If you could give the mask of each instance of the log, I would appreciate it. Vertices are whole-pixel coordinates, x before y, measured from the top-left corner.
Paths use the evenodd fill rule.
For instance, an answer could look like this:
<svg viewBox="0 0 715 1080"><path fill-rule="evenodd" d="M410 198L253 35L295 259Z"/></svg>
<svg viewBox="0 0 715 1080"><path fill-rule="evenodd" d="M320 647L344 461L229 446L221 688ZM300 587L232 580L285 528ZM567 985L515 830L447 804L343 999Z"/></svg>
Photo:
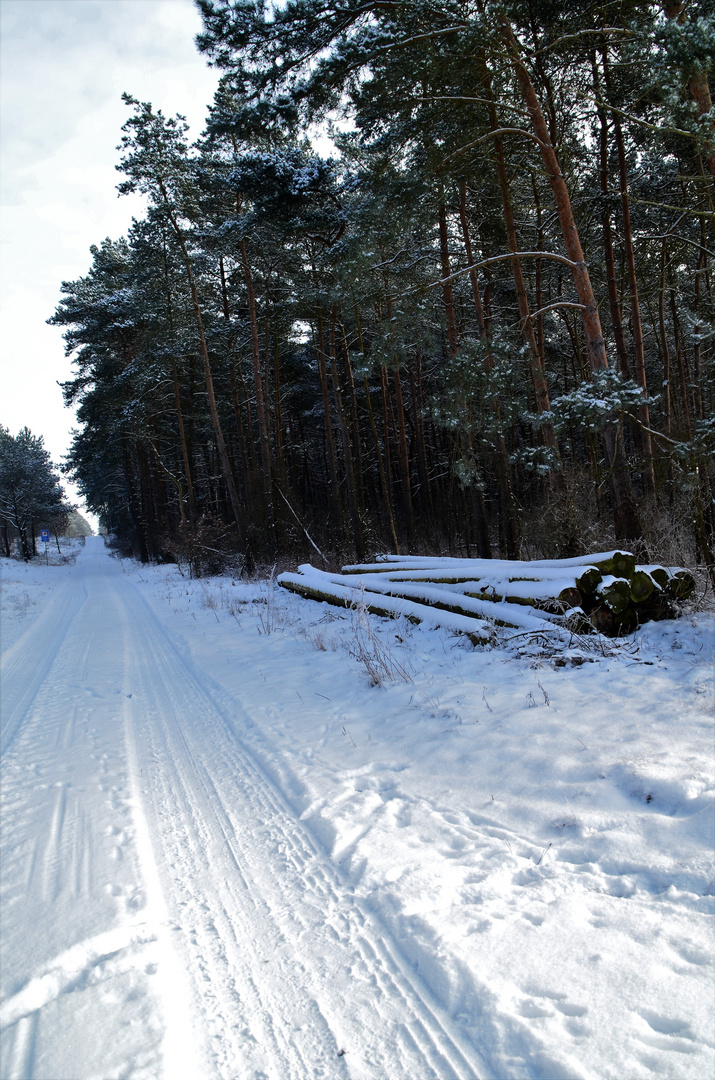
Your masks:
<svg viewBox="0 0 715 1080"><path fill-rule="evenodd" d="M630 597L634 604L639 604L648 599L657 586L652 576L644 570L637 569L632 576L630 580Z"/></svg>
<svg viewBox="0 0 715 1080"><path fill-rule="evenodd" d="M567 587L559 593L557 599L560 605L565 609L570 609L582 606L583 597L579 587Z"/></svg>
<svg viewBox="0 0 715 1080"><path fill-rule="evenodd" d="M692 574L685 570L677 570L670 575L666 588L666 592L673 598L679 601L687 600L695 590L696 584L695 580Z"/></svg>
<svg viewBox="0 0 715 1080"><path fill-rule="evenodd" d="M603 575L600 569L596 567L589 567L586 571L576 578L576 585L582 594L588 596L594 595L598 586L603 579Z"/></svg>
<svg viewBox="0 0 715 1080"><path fill-rule="evenodd" d="M645 565L638 568L649 574L660 589L666 589L670 575L667 569L660 565Z"/></svg>
<svg viewBox="0 0 715 1080"><path fill-rule="evenodd" d="M342 597L310 586L307 583L303 584L288 580L279 580L279 585L289 591L299 594L305 598L320 602L328 603L334 606L349 609L354 608L354 601L346 597ZM368 612L384 617L394 618L394 612L371 603L365 603L365 608ZM416 623L420 621L416 616L407 615L408 620Z"/></svg>
<svg viewBox="0 0 715 1080"><path fill-rule="evenodd" d="M599 586L597 592L598 597L602 600L614 615L620 615L630 603L630 581L624 578L609 576Z"/></svg>
<svg viewBox="0 0 715 1080"><path fill-rule="evenodd" d="M599 602L592 610L589 617L591 625L596 632L609 636L615 636L615 618L613 613L607 605L603 602Z"/></svg>
<svg viewBox="0 0 715 1080"><path fill-rule="evenodd" d="M636 563L635 556L628 552L622 552L618 551L614 553L612 561L613 567L612 572L615 576L630 579L635 571L636 567Z"/></svg>
<svg viewBox="0 0 715 1080"><path fill-rule="evenodd" d="M425 622L433 626L442 625L456 633L467 637L475 646L489 644L494 636L487 623L471 614L445 604L419 604L406 598L394 597L386 594L383 602L377 601L376 595L363 592L360 601L365 610L372 614L392 619L402 616L414 623ZM355 609L356 596L346 589L343 594L298 580L293 575L281 574L277 580L279 585L308 599L347 609ZM439 618L438 609L445 613L445 619ZM336 583L339 590L345 587Z"/></svg>
<svg viewBox="0 0 715 1080"><path fill-rule="evenodd" d="M616 551L611 554L608 558L593 563L601 572L604 576L609 575L616 577L629 577L635 571L635 557L629 553Z"/></svg>
<svg viewBox="0 0 715 1080"><path fill-rule="evenodd" d="M353 606L356 588L362 588L366 610L383 617L402 613L413 620L435 625L436 609L447 613L444 624L461 633L472 629L474 619L488 617L490 623L524 629L555 630L559 627L581 633L594 629L611 637L630 633L647 620L677 617L677 603L691 596L696 582L688 570L651 565L637 567L633 553L617 550L574 559L534 561L489 560L407 556L378 556L374 563L344 566L342 574L327 574L306 565L298 570L307 577L304 583L295 575L285 575L284 586L307 597L345 607ZM493 608L493 614L486 613L485 607Z"/></svg>
<svg viewBox="0 0 715 1080"><path fill-rule="evenodd" d="M605 636L614 637L629 634L636 630L639 624L639 619L634 607L626 606L617 614L604 602L596 605L590 615L591 624L595 630Z"/></svg>
<svg viewBox="0 0 715 1080"><path fill-rule="evenodd" d="M583 597L579 589L575 587L568 587L561 590L556 598L547 600L537 600L534 604L537 610L542 610L557 615L562 615L574 609L582 609L584 601Z"/></svg>
<svg viewBox="0 0 715 1080"><path fill-rule="evenodd" d="M638 627L640 621L635 607L628 606L619 614L614 616L614 636L623 636L634 632Z"/></svg>
<svg viewBox="0 0 715 1080"><path fill-rule="evenodd" d="M674 602L662 591L654 591L648 599L637 606L639 620L643 623L650 621L661 621L667 619L677 618L678 613Z"/></svg>

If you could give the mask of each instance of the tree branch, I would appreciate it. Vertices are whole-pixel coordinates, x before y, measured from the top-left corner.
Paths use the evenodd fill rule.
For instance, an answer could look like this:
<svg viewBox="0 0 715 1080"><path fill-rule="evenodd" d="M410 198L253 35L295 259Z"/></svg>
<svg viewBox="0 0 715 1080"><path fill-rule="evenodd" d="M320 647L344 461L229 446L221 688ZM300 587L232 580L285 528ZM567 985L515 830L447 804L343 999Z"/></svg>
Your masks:
<svg viewBox="0 0 715 1080"><path fill-rule="evenodd" d="M501 127L493 130L456 151L442 161L440 165L444 165L451 160L477 145L492 138L505 134L512 133L519 134L535 142L542 148L546 145L533 133L527 130L513 127Z"/></svg>
<svg viewBox="0 0 715 1080"><path fill-rule="evenodd" d="M426 289L442 286L476 269L511 259L532 258L541 258L550 259L561 263L573 269L579 265L568 258L555 253L540 251L520 251L492 257L478 262L462 269L444 278L426 285L420 285L397 295L392 299L398 299Z"/></svg>

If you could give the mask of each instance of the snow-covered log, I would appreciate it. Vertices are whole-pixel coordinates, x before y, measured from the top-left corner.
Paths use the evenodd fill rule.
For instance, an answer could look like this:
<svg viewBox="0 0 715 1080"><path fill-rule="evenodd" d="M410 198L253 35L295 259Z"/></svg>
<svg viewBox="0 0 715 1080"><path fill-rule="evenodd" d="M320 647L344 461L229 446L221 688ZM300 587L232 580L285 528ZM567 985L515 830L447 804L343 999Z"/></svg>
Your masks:
<svg viewBox="0 0 715 1080"><path fill-rule="evenodd" d="M403 616L413 622L421 622L429 626L446 628L456 633L467 635L474 644L486 644L493 638L493 631L488 622L445 607L416 602L408 598L377 593L351 585L342 584L329 575L308 565L299 568L301 572L296 574L282 573L277 580L280 585L307 598L345 608L356 608L362 606L372 614L389 617Z"/></svg>
<svg viewBox="0 0 715 1080"><path fill-rule="evenodd" d="M308 598L348 607L362 604L372 613L389 616L404 615L410 619L448 627L481 640L489 634L489 622L519 630L552 631L560 626L597 631L614 636L632 632L641 622L675 616L674 600L683 600L692 593L696 582L688 571L656 565L637 567L632 553L616 550L565 560L516 561L385 555L368 564L354 564L343 567L341 573L322 572L308 564L299 567L297 573L280 575L279 584Z"/></svg>

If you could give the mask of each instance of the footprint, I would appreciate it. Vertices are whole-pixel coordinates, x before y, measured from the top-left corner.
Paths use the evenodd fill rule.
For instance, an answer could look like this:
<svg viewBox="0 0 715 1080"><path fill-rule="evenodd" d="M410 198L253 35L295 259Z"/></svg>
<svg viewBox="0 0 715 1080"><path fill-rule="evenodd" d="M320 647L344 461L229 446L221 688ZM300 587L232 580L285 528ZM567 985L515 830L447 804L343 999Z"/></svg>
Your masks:
<svg viewBox="0 0 715 1080"><path fill-rule="evenodd" d="M686 939L681 941L672 938L669 942L672 949L684 960L691 965L706 966L710 963L710 958L707 953L692 942Z"/></svg>
<svg viewBox="0 0 715 1080"><path fill-rule="evenodd" d="M532 987L526 987L527 992L534 997L546 998L555 1002L565 1002L568 995L555 991L546 990L539 988Z"/></svg>
<svg viewBox="0 0 715 1080"><path fill-rule="evenodd" d="M564 1015L570 1017L584 1017L588 1012L588 1008L586 1007L566 1002L558 1002L555 1007Z"/></svg>
<svg viewBox="0 0 715 1080"><path fill-rule="evenodd" d="M571 1036L575 1038L583 1038L588 1036L591 1034L592 1030L589 1025L574 1019L570 1019L565 1022L564 1026Z"/></svg>
<svg viewBox="0 0 715 1080"><path fill-rule="evenodd" d="M639 1014L654 1031L662 1035L677 1036L686 1038L691 1040L695 1039L688 1022L666 1017L648 1010L643 1010Z"/></svg>
<svg viewBox="0 0 715 1080"><path fill-rule="evenodd" d="M553 1016L553 1011L543 1006L532 1000L526 1000L519 1006L519 1011L521 1015L527 1018L539 1018Z"/></svg>
<svg viewBox="0 0 715 1080"><path fill-rule="evenodd" d="M676 1053L691 1054L696 1052L696 1047L692 1042L679 1038L650 1035L640 1035L636 1034L635 1038L647 1046L657 1049Z"/></svg>

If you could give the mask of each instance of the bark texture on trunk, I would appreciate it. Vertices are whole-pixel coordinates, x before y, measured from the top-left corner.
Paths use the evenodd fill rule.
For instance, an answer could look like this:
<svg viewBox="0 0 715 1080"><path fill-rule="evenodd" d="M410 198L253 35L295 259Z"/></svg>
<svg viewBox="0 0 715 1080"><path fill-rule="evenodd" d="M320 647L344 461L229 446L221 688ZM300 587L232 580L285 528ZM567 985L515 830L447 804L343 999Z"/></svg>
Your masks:
<svg viewBox="0 0 715 1080"><path fill-rule="evenodd" d="M598 309L573 212L568 190L534 86L520 55L519 45L504 12L498 12L497 18L517 80L529 114L533 131L539 141L541 155L553 192L562 233L567 253L573 264L572 273L579 301L582 307L582 319L591 370L596 372L608 369L608 359ZM614 503L614 522L617 538L640 540L642 531L621 432L616 424L607 424L603 430L603 441L608 459L610 484Z"/></svg>
<svg viewBox="0 0 715 1080"><path fill-rule="evenodd" d="M251 340L253 370L257 420L259 431L264 502L270 555L276 554L276 543L272 488L272 480L270 438L267 412L265 406L263 383L261 368L261 354L258 328L257 309L252 274L248 258L245 240L242 238L240 245L241 260L247 292Z"/></svg>
<svg viewBox="0 0 715 1080"><path fill-rule="evenodd" d="M492 405L497 430L494 453L494 465L496 474L499 503L499 528L500 552L508 558L517 558L520 542L518 521L511 483L508 450L501 430L499 402L495 399ZM489 345L489 334L476 270L472 269L470 273L472 292L479 330L480 338L486 346L484 366L488 371L494 368L494 360ZM466 181L461 182L460 214L465 250L469 266L473 267L475 263L467 215L466 192ZM483 557L491 557L491 552Z"/></svg>
<svg viewBox="0 0 715 1080"><path fill-rule="evenodd" d="M648 392L645 365L645 354L632 230L631 223L627 165L625 145L620 118L614 111L612 119L618 157L623 236L629 285L631 321L636 379L647 398ZM647 490L653 491L655 486L652 439L649 433L650 425L649 407L647 401L638 408L641 427L639 439L645 461L643 479ZM607 88L610 94L610 82L607 57L607 52L604 48L603 55L604 74Z"/></svg>
<svg viewBox="0 0 715 1080"><path fill-rule="evenodd" d="M710 114L711 118L710 127L710 136L707 140L705 148L706 158L711 175L715 176L715 117L712 113L712 101L708 78L704 71L700 70L692 72L688 81L688 90L692 99L696 106L699 117ZM663 7L666 18L680 22L687 21L687 13L683 0L664 0Z"/></svg>
<svg viewBox="0 0 715 1080"><path fill-rule="evenodd" d="M202 314L191 261L182 230L171 207L167 191L161 183L160 187L165 203L167 213L182 254L188 280L202 359L210 413L220 462L234 519L241 544L245 545L245 533L243 525L241 507L221 424L216 401L211 364L205 334Z"/></svg>
<svg viewBox="0 0 715 1080"><path fill-rule="evenodd" d="M327 363L322 310L319 306L317 314L317 346L316 351L324 415L326 442L330 478L332 515L335 529L340 536L342 530L342 512L337 464L333 435L329 391L327 379Z"/></svg>

